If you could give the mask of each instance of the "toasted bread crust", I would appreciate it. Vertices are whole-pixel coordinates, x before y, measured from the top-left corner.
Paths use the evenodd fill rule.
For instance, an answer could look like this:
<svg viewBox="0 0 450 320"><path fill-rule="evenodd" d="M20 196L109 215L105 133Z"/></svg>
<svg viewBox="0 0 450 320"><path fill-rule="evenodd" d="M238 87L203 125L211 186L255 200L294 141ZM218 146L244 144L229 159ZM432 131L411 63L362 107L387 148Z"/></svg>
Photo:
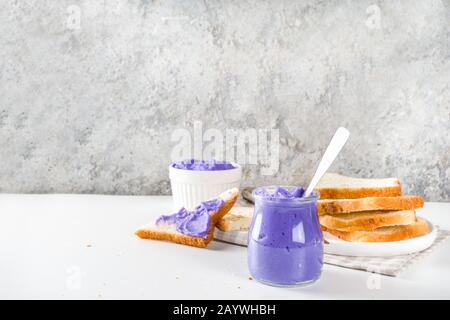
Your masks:
<svg viewBox="0 0 450 320"><path fill-rule="evenodd" d="M239 190L236 188L234 188L230 190L230 194L228 198L223 198L227 196L223 194L219 196L225 201L225 202L223 206L216 212L212 213L211 217L212 219L212 231L217 223L223 217L229 212L236 202L238 198L239 194Z"/></svg>
<svg viewBox="0 0 450 320"><path fill-rule="evenodd" d="M350 199L370 197L393 197L401 195L401 188L399 182L398 186L385 187L377 188L335 188L319 187L314 189L320 193L320 199Z"/></svg>
<svg viewBox="0 0 450 320"><path fill-rule="evenodd" d="M330 229L322 227L323 230L345 241L358 242L388 242L404 240L423 235L429 232L429 224L425 219L417 218L416 222L412 224L400 226L383 227L370 231L359 231L347 232Z"/></svg>
<svg viewBox="0 0 450 320"><path fill-rule="evenodd" d="M422 197L418 196L401 196L397 197L375 197L355 199L321 200L318 201L318 215L324 215L326 214L331 215L345 213L381 210L412 210L423 207L424 201Z"/></svg>
<svg viewBox="0 0 450 320"><path fill-rule="evenodd" d="M234 205L237 200L240 191L236 188L232 189L219 195L225 201L224 205L218 210L211 213L211 224L206 238L185 235L178 232L171 232L164 230L160 230L147 227L141 227L135 231L135 235L141 238L146 239L163 240L181 244L204 248L206 247L213 238L215 227L217 223Z"/></svg>
<svg viewBox="0 0 450 320"><path fill-rule="evenodd" d="M208 238L194 237L184 235L180 233L173 233L157 230L141 228L136 230L135 234L139 237L143 239L150 239L168 241L176 243L198 247L204 248L211 241L210 234L212 232L208 233Z"/></svg>
<svg viewBox="0 0 450 320"><path fill-rule="evenodd" d="M342 215L343 219L340 215L323 215L319 217L320 223L328 229L333 229L339 231L344 231L348 232L355 231L368 231L387 226L405 225L414 223L416 220L415 212L412 210L405 210L403 211L371 211L362 213L346 214Z"/></svg>

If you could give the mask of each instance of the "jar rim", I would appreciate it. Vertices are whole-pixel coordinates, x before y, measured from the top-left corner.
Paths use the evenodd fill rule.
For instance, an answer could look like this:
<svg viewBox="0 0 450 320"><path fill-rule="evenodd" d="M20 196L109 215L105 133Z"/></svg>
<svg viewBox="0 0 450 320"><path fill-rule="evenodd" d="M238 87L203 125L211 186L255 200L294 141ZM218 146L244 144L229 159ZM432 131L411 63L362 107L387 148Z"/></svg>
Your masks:
<svg viewBox="0 0 450 320"><path fill-rule="evenodd" d="M265 190L274 190L279 187L281 187L289 190L295 187L300 187L302 186L270 185L268 186L262 186L258 187L253 190L252 195L255 200L261 200L268 201L276 203L304 203L316 201L320 198L320 193L314 190L308 197L294 198L272 198L265 195L258 194L258 191Z"/></svg>

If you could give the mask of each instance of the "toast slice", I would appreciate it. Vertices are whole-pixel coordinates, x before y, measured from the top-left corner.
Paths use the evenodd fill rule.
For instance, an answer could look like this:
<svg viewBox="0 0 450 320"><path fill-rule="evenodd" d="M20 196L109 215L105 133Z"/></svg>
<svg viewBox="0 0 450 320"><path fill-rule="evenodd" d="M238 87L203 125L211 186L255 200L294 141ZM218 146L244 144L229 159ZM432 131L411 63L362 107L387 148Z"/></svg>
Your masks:
<svg viewBox="0 0 450 320"><path fill-rule="evenodd" d="M345 214L333 216L334 215L327 215L319 216L320 224L328 229L333 229L333 230L350 232L355 231L368 231L387 226L405 225L412 224L416 221L415 210L403 210L401 211L371 211Z"/></svg>
<svg viewBox="0 0 450 320"><path fill-rule="evenodd" d="M322 178L316 187L316 191L320 191L320 199L349 199L371 197L386 197L401 196L401 190L400 181L395 178L373 179L365 179L349 177L334 173L326 173Z"/></svg>
<svg viewBox="0 0 450 320"><path fill-rule="evenodd" d="M224 217L220 219L216 226L222 231L226 232L227 231L244 231L248 230L251 223L254 209L254 207L233 207Z"/></svg>
<svg viewBox="0 0 450 320"><path fill-rule="evenodd" d="M365 211L386 210L392 211L393 210L414 210L423 207L424 201L422 197L418 196L400 196L396 197L374 197L355 199L318 200L318 215L334 215L344 213L361 212Z"/></svg>
<svg viewBox="0 0 450 320"><path fill-rule="evenodd" d="M388 242L404 240L423 235L430 231L429 223L424 219L419 218L413 223L408 225L383 227L370 231L356 231L348 232L329 229L323 226L323 230L343 240L353 242Z"/></svg>
<svg viewBox="0 0 450 320"><path fill-rule="evenodd" d="M222 199L224 203L218 210L210 213L211 221L208 232L206 237L197 237L183 234L177 231L175 224L170 224L166 223L157 225L155 224L144 226L136 230L135 234L139 237L145 239L149 239L170 241L176 243L198 247L206 247L213 238L214 230L217 223L234 205L239 195L239 191L237 188L233 188L219 195L218 198Z"/></svg>

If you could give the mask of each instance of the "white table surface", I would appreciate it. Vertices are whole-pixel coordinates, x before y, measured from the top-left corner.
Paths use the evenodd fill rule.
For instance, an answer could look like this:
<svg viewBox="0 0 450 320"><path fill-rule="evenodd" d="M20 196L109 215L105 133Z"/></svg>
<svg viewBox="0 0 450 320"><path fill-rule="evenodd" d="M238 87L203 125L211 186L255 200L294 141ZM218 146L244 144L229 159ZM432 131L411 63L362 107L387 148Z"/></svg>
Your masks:
<svg viewBox="0 0 450 320"><path fill-rule="evenodd" d="M171 211L171 198L163 196L133 197L129 196L69 195L20 195L2 194L0 200L0 298L7 299L21 298L90 299L317 299L333 299L450 298L450 241L445 242L434 252L399 277L380 276L360 271L325 265L321 279L312 286L292 289L276 288L263 285L254 280L250 280L246 262L246 248L214 241L205 249L136 238L133 233L136 227L154 220L157 216ZM446 229L450 229L450 203L426 203L425 208L420 210L419 214Z"/></svg>

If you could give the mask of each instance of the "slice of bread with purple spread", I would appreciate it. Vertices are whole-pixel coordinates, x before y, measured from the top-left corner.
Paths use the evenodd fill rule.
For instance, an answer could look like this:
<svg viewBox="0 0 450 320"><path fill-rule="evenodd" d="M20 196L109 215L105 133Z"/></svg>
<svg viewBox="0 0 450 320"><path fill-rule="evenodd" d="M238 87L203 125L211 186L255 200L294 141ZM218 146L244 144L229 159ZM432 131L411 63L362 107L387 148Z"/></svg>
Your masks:
<svg viewBox="0 0 450 320"><path fill-rule="evenodd" d="M195 235L189 232L189 228L185 227L187 222L190 222L194 225L204 223L200 220L191 219L191 221L188 221L190 216L198 214L198 212L190 212L186 210L180 210L178 214L184 221L177 220L176 214L169 216L161 216L156 223L144 226L136 230L135 234L139 237L145 239L149 239L169 241L176 243L199 247L206 247L213 238L215 226L221 218L227 214L229 210L233 207L239 195L239 191L237 188L233 188L224 192L214 199L209 200L220 204L211 211L208 211L210 218L206 227L204 234ZM203 208L203 210L207 210L201 203L197 208Z"/></svg>

